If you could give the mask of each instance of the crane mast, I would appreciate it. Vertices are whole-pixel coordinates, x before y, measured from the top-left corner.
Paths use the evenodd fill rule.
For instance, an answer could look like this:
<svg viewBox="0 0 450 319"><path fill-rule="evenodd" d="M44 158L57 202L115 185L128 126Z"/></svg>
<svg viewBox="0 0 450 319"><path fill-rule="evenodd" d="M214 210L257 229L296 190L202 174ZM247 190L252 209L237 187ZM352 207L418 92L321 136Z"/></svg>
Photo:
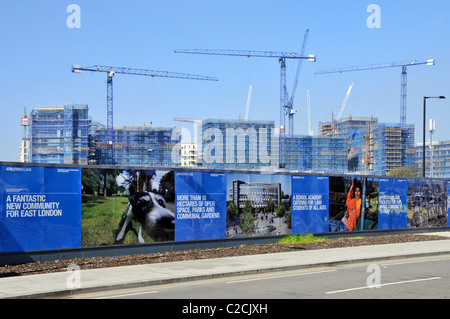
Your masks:
<svg viewBox="0 0 450 319"><path fill-rule="evenodd" d="M294 134L294 115L296 114L296 110L294 110L293 105L300 73L301 72L302 64L303 60L301 58L298 62L297 72L296 75L292 91L292 94L290 98L288 98L288 104L287 106L289 114L289 136L293 136ZM305 32L304 38L300 55L305 55L306 46L309 33L309 29L308 28ZM286 89L286 94L288 94L287 91ZM308 131L309 133L309 129L308 127Z"/></svg>
<svg viewBox="0 0 450 319"><path fill-rule="evenodd" d="M252 92L252 85L250 85L249 88L248 96L247 100L246 109L244 120L247 121L248 121L248 119L250 107Z"/></svg>
<svg viewBox="0 0 450 319"><path fill-rule="evenodd" d="M284 168L286 165L285 149L286 123L286 115L290 114L291 110L286 86L286 59L302 59L307 60L310 62L316 62L316 56L311 54L306 56L298 53L292 52L259 51L247 50L224 50L202 49L175 49L174 53L195 54L218 55L233 56L262 57L277 58L280 64L280 140L280 168ZM305 44L308 31L307 29L304 42Z"/></svg>
<svg viewBox="0 0 450 319"><path fill-rule="evenodd" d="M307 93L307 108L308 126L308 134L309 136L313 136L313 132L311 120L311 113L310 96L310 91L308 88Z"/></svg>
<svg viewBox="0 0 450 319"><path fill-rule="evenodd" d="M350 86L345 97L343 102L341 106L337 117L336 120L340 120L342 116L344 110L354 85L354 81Z"/></svg>

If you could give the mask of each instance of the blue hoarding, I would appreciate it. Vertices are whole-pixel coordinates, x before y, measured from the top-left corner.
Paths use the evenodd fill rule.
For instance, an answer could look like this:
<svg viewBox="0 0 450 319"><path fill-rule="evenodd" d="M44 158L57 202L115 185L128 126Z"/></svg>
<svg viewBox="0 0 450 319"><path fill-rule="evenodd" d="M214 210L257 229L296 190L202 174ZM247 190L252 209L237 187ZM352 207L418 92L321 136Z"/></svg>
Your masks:
<svg viewBox="0 0 450 319"><path fill-rule="evenodd" d="M406 179L379 179L379 213L378 217L379 229L398 229L407 228L407 205L408 185Z"/></svg>
<svg viewBox="0 0 450 319"><path fill-rule="evenodd" d="M447 226L450 226L450 221L449 217L450 213L450 181L447 181Z"/></svg>
<svg viewBox="0 0 450 319"><path fill-rule="evenodd" d="M175 172L175 183L176 187L175 200L175 241L222 238L226 238L226 177L224 173L194 172Z"/></svg>
<svg viewBox="0 0 450 319"><path fill-rule="evenodd" d="M6 252L80 247L81 233L81 173L79 168L28 167L22 166L2 166L2 185L1 192L2 204L0 210L1 219L0 232L1 251Z"/></svg>
<svg viewBox="0 0 450 319"><path fill-rule="evenodd" d="M32 166L19 165L0 165L0 252L8 252L72 248L102 245L129 244L167 240L182 241L225 238L313 233L326 233L332 230L329 226L331 220L342 221L348 209L351 186L354 182L360 183L363 189L360 215L351 230L376 229L394 229L450 226L448 218L450 182L446 180L381 178L366 183L365 178L355 177L302 175L204 171L149 171L145 174L134 170ZM145 218L132 217L124 227L125 217L138 209L130 204L130 195L144 190L156 194L163 206L175 216L175 226L172 218L171 227L175 229L175 236L168 239L161 239L151 235L148 226L158 216L151 210L145 211ZM125 229L129 234L124 242L118 240L118 234ZM167 226L162 219L161 225Z"/></svg>
<svg viewBox="0 0 450 319"><path fill-rule="evenodd" d="M328 204L329 200L329 181L328 177L320 176L292 176L292 233L296 234L307 233L313 233L328 232L328 222L329 208Z"/></svg>

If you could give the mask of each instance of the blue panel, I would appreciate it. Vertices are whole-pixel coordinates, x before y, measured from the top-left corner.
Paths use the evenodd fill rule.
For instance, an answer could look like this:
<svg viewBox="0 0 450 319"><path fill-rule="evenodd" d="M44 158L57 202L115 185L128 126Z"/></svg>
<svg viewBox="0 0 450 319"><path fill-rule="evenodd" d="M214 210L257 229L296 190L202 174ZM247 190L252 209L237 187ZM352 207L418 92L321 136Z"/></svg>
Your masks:
<svg viewBox="0 0 450 319"><path fill-rule="evenodd" d="M202 215L202 239L225 238L226 236L226 175L223 173L205 173L203 173L203 192L202 197L206 197L202 201L205 211Z"/></svg>
<svg viewBox="0 0 450 319"><path fill-rule="evenodd" d="M77 168L45 168L45 184L46 204L52 203L53 207L45 210L41 210L42 217L45 218L44 229L44 249L72 248L81 246L81 169Z"/></svg>
<svg viewBox="0 0 450 319"><path fill-rule="evenodd" d="M449 216L450 214L449 215L450 209L450 181L447 181L447 226L450 226L450 220Z"/></svg>
<svg viewBox="0 0 450 319"><path fill-rule="evenodd" d="M328 232L329 198L329 178L320 176L292 176L292 233L296 234L307 233L313 233Z"/></svg>
<svg viewBox="0 0 450 319"><path fill-rule="evenodd" d="M35 204L41 202L44 191L44 167L26 167L2 166L4 186L2 196L2 203L3 203L1 239L3 252L19 251L38 250L44 246L44 220L38 217L36 210L29 207Z"/></svg>
<svg viewBox="0 0 450 319"><path fill-rule="evenodd" d="M175 172L175 241L188 240L195 240L201 238L201 231L200 218L198 218L198 214L193 212L193 207L191 206L196 204L196 201L191 201L193 194L202 193L202 188L201 173L193 172Z"/></svg>
<svg viewBox="0 0 450 319"><path fill-rule="evenodd" d="M221 238L226 238L226 190L225 173L191 172L175 172L175 180L176 198L175 205L176 209L175 238L176 241Z"/></svg>
<svg viewBox="0 0 450 319"><path fill-rule="evenodd" d="M378 219L379 225L379 229L398 229L407 228L407 179L379 179L379 214Z"/></svg>
<svg viewBox="0 0 450 319"><path fill-rule="evenodd" d="M1 218L2 224L0 239L2 252L68 248L79 247L81 243L81 170L77 168L73 169L48 168L40 167L24 167L2 166L3 175L2 204Z"/></svg>

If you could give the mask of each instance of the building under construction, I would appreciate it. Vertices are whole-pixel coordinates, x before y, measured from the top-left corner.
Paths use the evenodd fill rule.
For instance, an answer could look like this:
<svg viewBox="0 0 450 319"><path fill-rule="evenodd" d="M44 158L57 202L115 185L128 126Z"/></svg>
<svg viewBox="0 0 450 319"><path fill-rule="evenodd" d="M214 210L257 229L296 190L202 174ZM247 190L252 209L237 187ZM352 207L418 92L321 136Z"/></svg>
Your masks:
<svg viewBox="0 0 450 319"><path fill-rule="evenodd" d="M111 153L113 157L113 165L127 166L154 167L199 166L218 169L278 169L280 161L279 146L279 138L274 121L235 120L213 119L197 121L197 142L188 144L191 146L188 151L181 141L180 132L173 128L146 126L115 126L113 143L107 140L107 126L90 119L88 105L65 105L64 107L44 108L34 108L31 113L30 148L30 161L37 163L73 164L84 165L110 165ZM394 168L404 166L411 167L415 165L414 126L406 125L379 123L377 118L372 117L366 118L350 117L329 123L321 123L319 136L296 135L285 138L285 168L291 170L340 174L345 173L354 173L376 175L384 175ZM438 170L443 173L446 164L440 162ZM25 161L25 153L23 149L21 155ZM176 158L178 147L180 160Z"/></svg>
<svg viewBox="0 0 450 319"><path fill-rule="evenodd" d="M285 138L286 144L285 151L286 149L286 168L296 170L313 172L336 173L340 174L347 171L347 146L345 138L330 136L316 136L297 135Z"/></svg>
<svg viewBox="0 0 450 319"><path fill-rule="evenodd" d="M148 126L115 126L113 134L114 138L114 142L112 146L113 161L113 165L128 166L171 167L177 165L172 160L172 150L176 144L180 142L179 135L177 135L173 128L156 127ZM89 165L106 165L108 162L111 146L107 139L107 127L97 122L92 122L89 129L89 154L88 159Z"/></svg>
<svg viewBox="0 0 450 319"><path fill-rule="evenodd" d="M88 151L88 130L90 122L87 105L65 105L64 107L44 108L34 108L31 112L31 134L30 161L36 163L78 164L83 165L87 165Z"/></svg>
<svg viewBox="0 0 450 319"><path fill-rule="evenodd" d="M271 121L261 121L230 119L226 120L220 119L209 119L201 121L201 127L197 129L198 134L197 138L198 143L198 161L202 166L212 168L226 168L256 169L269 168L278 169L280 161L279 146L279 137L276 133L275 123ZM340 173L347 171L347 152L346 140L340 137L320 136L294 135L285 138L285 158L284 168L292 170Z"/></svg>
<svg viewBox="0 0 450 319"><path fill-rule="evenodd" d="M408 125L402 126L398 124L379 123L377 118L373 117L350 117L336 121L319 123L319 130L320 134L330 136L337 136L346 139L348 163L348 171L376 175L384 175L394 168L399 167L413 167L415 163L415 159L414 138L415 130L413 125Z"/></svg>
<svg viewBox="0 0 450 319"><path fill-rule="evenodd" d="M426 177L449 178L450 176L450 141L429 141L425 143L425 171ZM421 173L423 169L423 143L421 142L415 145L416 154L415 155L417 166Z"/></svg>
<svg viewBox="0 0 450 319"><path fill-rule="evenodd" d="M199 121L197 131L197 156L199 165L210 168L227 169L258 169L270 167L278 167L279 156L278 153L278 139L274 134L275 125L274 121L262 121L230 119L208 119Z"/></svg>
<svg viewBox="0 0 450 319"><path fill-rule="evenodd" d="M30 162L39 163L73 164L84 165L103 165L108 163L109 151L112 147L113 153L114 165L135 166L173 166L171 159L171 153L173 146L180 140L172 141L173 128L157 128L146 126L141 127L133 126L114 127L114 144L108 143L106 136L106 126L90 119L87 105L65 105L64 107L44 108L34 108L31 112L31 133Z"/></svg>
<svg viewBox="0 0 450 319"><path fill-rule="evenodd" d="M373 147L374 151L373 162L375 171L377 175L384 175L393 169L399 167L406 167L413 168L415 164L415 155L414 140L415 130L413 125L400 126L399 124L394 124L378 123L373 133L374 137Z"/></svg>

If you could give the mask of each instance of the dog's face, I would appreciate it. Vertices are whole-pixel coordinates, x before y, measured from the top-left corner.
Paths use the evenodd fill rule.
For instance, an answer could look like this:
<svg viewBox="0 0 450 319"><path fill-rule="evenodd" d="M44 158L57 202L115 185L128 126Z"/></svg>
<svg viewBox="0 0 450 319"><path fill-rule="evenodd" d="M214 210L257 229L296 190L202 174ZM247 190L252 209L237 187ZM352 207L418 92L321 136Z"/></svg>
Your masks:
<svg viewBox="0 0 450 319"><path fill-rule="evenodd" d="M129 200L132 207L133 214L137 221L143 225L146 232L154 241L163 241L174 240L175 216L173 212L166 208L166 204L165 200L161 195L149 192L142 192L142 193L131 195Z"/></svg>

